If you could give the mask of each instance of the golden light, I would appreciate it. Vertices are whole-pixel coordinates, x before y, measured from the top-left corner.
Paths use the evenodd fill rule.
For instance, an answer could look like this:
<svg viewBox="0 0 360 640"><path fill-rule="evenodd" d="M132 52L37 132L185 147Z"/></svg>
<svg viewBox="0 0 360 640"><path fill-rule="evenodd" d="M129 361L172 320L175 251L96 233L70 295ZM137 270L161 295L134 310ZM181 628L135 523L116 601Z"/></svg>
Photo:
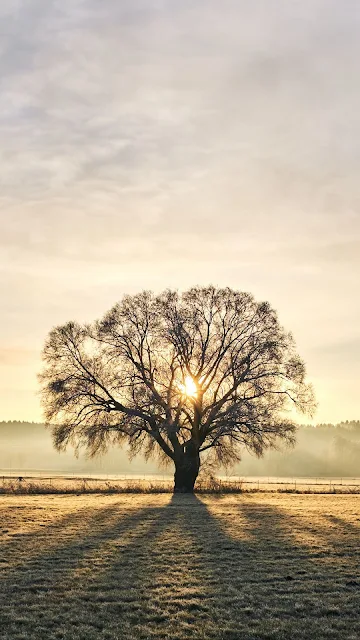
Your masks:
<svg viewBox="0 0 360 640"><path fill-rule="evenodd" d="M197 387L194 381L191 376L187 375L185 379L184 383L180 385L181 390L183 394L189 397L196 397L197 393Z"/></svg>

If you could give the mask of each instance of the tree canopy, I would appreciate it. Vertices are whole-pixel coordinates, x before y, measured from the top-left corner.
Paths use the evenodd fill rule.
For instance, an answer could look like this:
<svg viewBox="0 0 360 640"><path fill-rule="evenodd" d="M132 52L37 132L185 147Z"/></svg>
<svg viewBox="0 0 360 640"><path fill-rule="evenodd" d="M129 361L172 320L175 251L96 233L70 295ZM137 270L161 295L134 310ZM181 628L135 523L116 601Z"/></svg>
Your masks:
<svg viewBox="0 0 360 640"><path fill-rule="evenodd" d="M305 378L305 365L297 354L293 338L279 323L276 313L267 302L256 302L249 293L212 287L195 287L183 293L167 290L159 295L147 291L131 296L127 295L99 320L88 326L71 322L53 329L47 338L43 352L44 368L40 375L45 421L52 427L55 446L61 450L70 443L78 447L85 446L92 456L111 445L127 443L133 455L142 450L146 457L155 454L175 464L175 490L192 491L202 461L206 456L223 465L229 465L240 459L243 446L259 455L282 440L292 443L296 429L292 409L311 414L314 407L314 393Z"/></svg>

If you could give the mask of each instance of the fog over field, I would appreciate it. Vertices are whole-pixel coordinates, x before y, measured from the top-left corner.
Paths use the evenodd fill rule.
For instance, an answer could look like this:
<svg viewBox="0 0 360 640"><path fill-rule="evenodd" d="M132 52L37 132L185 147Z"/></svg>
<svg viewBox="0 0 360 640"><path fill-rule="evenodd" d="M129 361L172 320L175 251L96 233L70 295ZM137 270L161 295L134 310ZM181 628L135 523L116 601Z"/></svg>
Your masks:
<svg viewBox="0 0 360 640"><path fill-rule="evenodd" d="M243 476L247 475L296 476L359 476L360 440L360 421L340 423L336 425L328 424L300 427L297 436L297 443L294 449L283 448L278 451L268 451L261 460L244 451L242 462L231 470L231 474ZM106 455L92 459L87 458L84 451L76 458L72 449L68 449L65 453L58 453L53 446L50 432L40 423L14 422L0 422L0 470L46 470L68 473L131 474L135 475L156 474L172 474L172 467L160 468L156 460L146 462L140 455L130 462L126 450L112 447Z"/></svg>

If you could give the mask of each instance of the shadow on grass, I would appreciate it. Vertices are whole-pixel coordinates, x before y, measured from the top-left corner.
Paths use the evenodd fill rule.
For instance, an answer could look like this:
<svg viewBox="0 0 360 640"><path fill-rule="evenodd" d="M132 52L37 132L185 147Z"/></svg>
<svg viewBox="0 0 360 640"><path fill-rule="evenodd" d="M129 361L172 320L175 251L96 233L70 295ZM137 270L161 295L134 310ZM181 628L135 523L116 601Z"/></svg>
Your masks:
<svg viewBox="0 0 360 640"><path fill-rule="evenodd" d="M1 592L5 594L2 625L5 640L65 638L77 640L114 639L134 640L161 639L184 640L188 638L231 640L244 639L303 640L309 638L349 640L358 638L359 622L356 605L360 605L358 593L342 570L342 559L332 559L317 546L311 547L292 536L292 519L272 505L243 498L239 502L213 501L210 509L196 496L175 495L165 506L142 507L124 515L118 510L121 502L106 509L97 508L62 521L57 528L60 538L54 546L42 548L28 560L8 571L2 582ZM47 532L54 535L54 527Z"/></svg>

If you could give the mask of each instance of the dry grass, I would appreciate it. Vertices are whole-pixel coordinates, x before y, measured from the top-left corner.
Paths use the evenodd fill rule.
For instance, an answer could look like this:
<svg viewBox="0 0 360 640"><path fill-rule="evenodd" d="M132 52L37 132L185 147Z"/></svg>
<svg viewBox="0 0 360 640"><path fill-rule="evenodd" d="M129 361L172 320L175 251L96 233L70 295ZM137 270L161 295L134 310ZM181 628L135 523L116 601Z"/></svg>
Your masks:
<svg viewBox="0 0 360 640"><path fill-rule="evenodd" d="M51 495L62 494L74 495L87 494L126 494L130 493L143 494L173 493L173 479L171 478L161 481L150 479L135 479L131 480L127 479L109 480L91 478L74 478L63 476L48 478L34 478L28 477L20 478L4 477L0 481L0 495L32 495L47 494ZM196 481L196 493L227 494L270 492L297 494L360 494L360 484L341 483L335 484L330 482L319 484L315 480L313 484L297 482L255 482L245 481L241 479L228 481L211 476Z"/></svg>
<svg viewBox="0 0 360 640"><path fill-rule="evenodd" d="M128 480L124 479L107 481L102 479L61 477L45 478L4 478L0 482L0 494L11 495L68 494L72 495L87 494L126 494L130 493L145 494L173 493L174 482L173 477L163 481L149 480ZM196 487L197 493L239 493L243 491L244 485L242 480L234 482L226 482L211 477L204 480L198 480Z"/></svg>
<svg viewBox="0 0 360 640"><path fill-rule="evenodd" d="M0 542L1 603L0 634L2 640L49 640L62 638L68 640L148 640L184 640L188 638L228 640L274 640L321 639L358 640L360 636L359 498L355 496L255 494L245 494L238 496L172 496L167 495L75 496L4 496L0 498Z"/></svg>

